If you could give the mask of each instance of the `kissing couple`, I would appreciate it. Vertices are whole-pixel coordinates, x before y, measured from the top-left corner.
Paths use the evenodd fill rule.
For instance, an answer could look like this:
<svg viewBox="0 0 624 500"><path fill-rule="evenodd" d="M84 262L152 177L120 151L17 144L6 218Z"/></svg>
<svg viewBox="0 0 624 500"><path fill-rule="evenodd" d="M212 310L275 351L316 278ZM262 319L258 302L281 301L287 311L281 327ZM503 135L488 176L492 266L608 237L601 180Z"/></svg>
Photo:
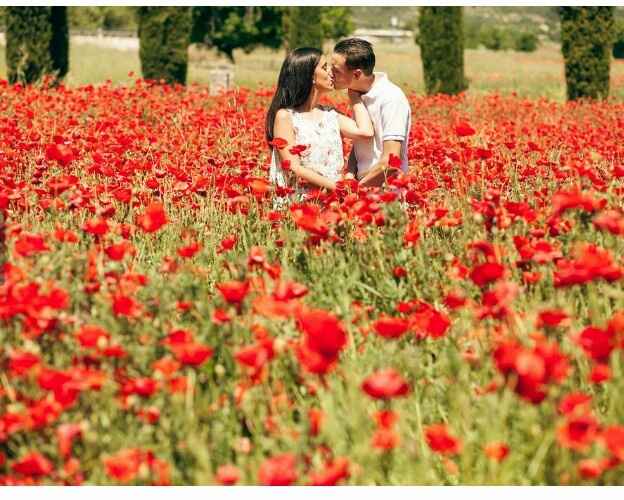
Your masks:
<svg viewBox="0 0 624 500"><path fill-rule="evenodd" d="M301 201L309 191L320 188L335 190L337 182L344 178L357 178L360 186L382 186L395 167L407 173L407 158L411 113L408 101L402 90L390 81L385 73L374 72L375 56L372 45L363 39L349 38L336 44L330 58L315 48L297 48L288 54L281 67L276 90L266 116L266 138L272 149L269 180L278 187L277 193L280 204L290 199L281 195L292 192L296 200ZM320 96L336 90L347 89L353 120L334 109L319 105ZM353 140L353 148L348 161L347 174L343 177L344 160L342 137Z"/></svg>

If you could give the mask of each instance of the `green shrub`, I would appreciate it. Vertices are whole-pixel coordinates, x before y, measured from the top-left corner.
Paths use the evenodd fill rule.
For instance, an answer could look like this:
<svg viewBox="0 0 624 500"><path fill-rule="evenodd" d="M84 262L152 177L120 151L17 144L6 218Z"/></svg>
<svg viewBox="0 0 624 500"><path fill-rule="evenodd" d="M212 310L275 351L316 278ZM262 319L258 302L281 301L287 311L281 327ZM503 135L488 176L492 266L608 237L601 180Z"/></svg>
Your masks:
<svg viewBox="0 0 624 500"><path fill-rule="evenodd" d="M135 7L101 6L79 6L77 7L69 7L69 16L70 26L75 29L94 30L100 29L107 30L136 30Z"/></svg>
<svg viewBox="0 0 624 500"><path fill-rule="evenodd" d="M284 24L286 36L286 42L287 48L292 49L300 47L312 47L321 49L323 44L322 7L288 7L284 13Z"/></svg>
<svg viewBox="0 0 624 500"><path fill-rule="evenodd" d="M191 12L189 7L152 7L142 6L137 9L138 21L138 31L140 43L139 53L143 78L151 80L163 80L167 83L178 83L185 84L186 80L188 61L188 46L190 42L191 20Z"/></svg>
<svg viewBox="0 0 624 500"><path fill-rule="evenodd" d="M538 45L538 37L534 33L524 32L516 32L514 39L514 50L522 52L533 52L537 49Z"/></svg>
<svg viewBox="0 0 624 500"><path fill-rule="evenodd" d="M419 34L417 40L420 46L426 92L430 94L440 93L451 94L457 94L467 88L467 82L464 75L464 47L462 13L462 7L420 7Z"/></svg>
<svg viewBox="0 0 624 500"><path fill-rule="evenodd" d="M65 76L68 70L69 39L66 7L6 7L6 59L8 78L9 82L34 83L47 74L53 74L59 79Z"/></svg>
<svg viewBox="0 0 624 500"><path fill-rule="evenodd" d="M487 49L495 51L507 49L511 47L510 36L502 30L496 27L489 27L481 30L479 38L481 44Z"/></svg>
<svg viewBox="0 0 624 500"><path fill-rule="evenodd" d="M614 18L614 7L560 7L562 50L565 62L565 72L567 88L567 98L571 100L586 97L595 99L608 97L609 85L610 62L613 40Z"/></svg>

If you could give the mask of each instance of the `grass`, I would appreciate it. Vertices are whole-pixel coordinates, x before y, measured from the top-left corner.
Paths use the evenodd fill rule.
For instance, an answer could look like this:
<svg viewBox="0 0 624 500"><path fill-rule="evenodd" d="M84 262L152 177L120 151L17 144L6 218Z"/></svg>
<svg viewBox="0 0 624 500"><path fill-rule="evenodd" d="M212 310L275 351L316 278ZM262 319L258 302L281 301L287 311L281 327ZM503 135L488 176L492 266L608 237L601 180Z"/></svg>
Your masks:
<svg viewBox="0 0 624 500"><path fill-rule="evenodd" d="M565 98L565 85L563 61L559 46L549 43L533 53L499 52L484 50L466 50L465 55L466 74L470 81L470 92L478 94L497 91L503 93L515 92L519 95L532 98L543 97L560 101ZM131 72L140 76L140 63L138 52L104 48L93 45L79 45L73 44L70 53L70 71L66 79L67 85L95 84L110 79L114 83L129 83L134 77L127 76ZM391 79L411 91L423 93L422 67L418 47L410 42L394 44L387 43L376 44L377 60L377 69L388 73ZM247 55L241 51L236 51L235 82L239 85L253 88L265 85L274 85L285 52L259 49ZM211 51L192 48L190 52L190 62L188 76L188 83L208 84L211 65L228 62ZM611 95L618 100L624 98L624 62L615 60L612 65ZM4 46L0 46L0 77L6 78ZM330 51L332 46L327 46L325 50Z"/></svg>

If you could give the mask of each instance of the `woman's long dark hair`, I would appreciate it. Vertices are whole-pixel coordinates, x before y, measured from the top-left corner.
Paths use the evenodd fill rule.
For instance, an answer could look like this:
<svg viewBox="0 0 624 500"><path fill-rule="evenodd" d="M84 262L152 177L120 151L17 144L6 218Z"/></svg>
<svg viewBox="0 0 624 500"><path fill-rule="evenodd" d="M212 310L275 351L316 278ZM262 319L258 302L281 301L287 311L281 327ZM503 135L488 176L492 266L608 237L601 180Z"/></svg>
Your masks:
<svg viewBox="0 0 624 500"><path fill-rule="evenodd" d="M314 73L322 54L320 50L313 48L298 48L290 52L282 64L278 79L277 88L267 113L266 122L266 137L268 142L273 140L274 125L275 117L279 109L298 107L305 103L309 97L312 90Z"/></svg>

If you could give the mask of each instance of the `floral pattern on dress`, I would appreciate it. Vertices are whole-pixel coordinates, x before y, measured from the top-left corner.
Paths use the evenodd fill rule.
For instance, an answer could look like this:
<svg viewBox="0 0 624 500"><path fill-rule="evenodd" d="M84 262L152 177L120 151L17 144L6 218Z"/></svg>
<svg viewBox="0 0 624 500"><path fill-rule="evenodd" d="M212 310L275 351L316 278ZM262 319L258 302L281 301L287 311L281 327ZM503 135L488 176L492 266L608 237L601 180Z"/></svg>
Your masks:
<svg viewBox="0 0 624 500"><path fill-rule="evenodd" d="M304 145L308 147L299 154L301 165L311 169L323 176L333 181L338 181L342 173L344 163L343 150L337 114L335 110L322 110L322 116L320 120L316 121L306 117L301 113L288 108L292 120L295 137L296 145ZM274 184L281 187L290 187L295 190L294 201L301 201L310 188L298 186L294 175L290 174L281 168L279 155L274 147L272 154L269 176L270 181ZM276 204L280 206L294 200L277 197Z"/></svg>

